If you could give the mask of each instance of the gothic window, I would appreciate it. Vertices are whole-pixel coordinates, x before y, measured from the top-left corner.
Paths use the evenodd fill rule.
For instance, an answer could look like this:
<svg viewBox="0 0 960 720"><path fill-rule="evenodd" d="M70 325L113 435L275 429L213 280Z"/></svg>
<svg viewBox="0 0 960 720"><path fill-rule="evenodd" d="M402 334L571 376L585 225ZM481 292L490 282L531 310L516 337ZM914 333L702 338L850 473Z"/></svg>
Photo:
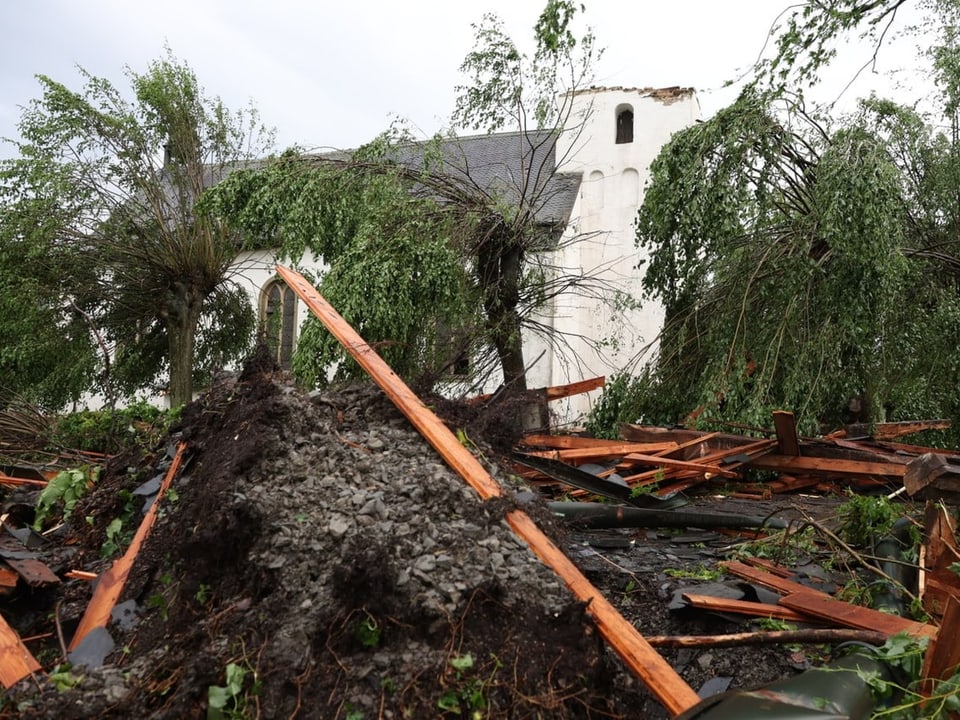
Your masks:
<svg viewBox="0 0 960 720"><path fill-rule="evenodd" d="M297 301L295 293L281 280L275 278L264 287L261 294L260 313L261 332L277 363L284 369L290 368L296 337Z"/></svg>
<svg viewBox="0 0 960 720"><path fill-rule="evenodd" d="M616 117L616 143L621 144L632 143L634 135L634 115L632 107L628 105L624 105L617 108Z"/></svg>

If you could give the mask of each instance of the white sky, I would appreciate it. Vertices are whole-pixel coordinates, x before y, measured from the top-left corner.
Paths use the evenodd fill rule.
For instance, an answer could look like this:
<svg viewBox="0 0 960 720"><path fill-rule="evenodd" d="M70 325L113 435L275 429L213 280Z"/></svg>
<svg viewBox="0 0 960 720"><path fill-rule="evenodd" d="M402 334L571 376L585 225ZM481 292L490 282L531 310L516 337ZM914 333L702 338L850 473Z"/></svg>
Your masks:
<svg viewBox="0 0 960 720"><path fill-rule="evenodd" d="M479 22L484 12L498 13L516 41L527 41L545 0L303 0L164 0L0 0L0 26L5 32L0 48L0 138L15 137L20 108L40 93L34 75L45 74L75 90L81 87L76 65L127 90L123 67L142 73L168 43L175 56L191 65L209 95L219 95L232 110L254 101L267 125L277 128L279 149L296 143L306 147L355 148L388 127L393 117L405 117L426 136L447 126L460 78L457 68L473 44L472 23ZM597 68L595 85L638 87L692 86L696 88L705 118L734 99L736 91L721 86L755 61L773 21L790 0L586 0L585 22L592 26L605 53ZM862 48L851 54L831 92L836 92L870 54ZM910 57L893 58L881 55L881 72L915 62ZM863 94L880 76L867 74L848 95ZM15 148L3 143L0 157L12 157Z"/></svg>

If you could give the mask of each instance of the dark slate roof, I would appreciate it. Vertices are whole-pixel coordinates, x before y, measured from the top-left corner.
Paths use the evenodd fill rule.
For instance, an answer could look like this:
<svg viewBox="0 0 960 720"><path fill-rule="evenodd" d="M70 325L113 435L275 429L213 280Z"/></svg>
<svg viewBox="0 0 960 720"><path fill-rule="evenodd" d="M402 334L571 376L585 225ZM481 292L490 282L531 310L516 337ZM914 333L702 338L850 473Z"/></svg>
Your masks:
<svg viewBox="0 0 960 720"><path fill-rule="evenodd" d="M548 130L491 134L445 139L439 142L439 152L428 143L416 143L396 148L396 160L409 167L420 169L426 156L427 162L442 163L436 170L437 174L446 175L457 183L474 188L498 200L517 206L523 199L530 205L539 223L554 226L567 226L581 181L580 174L555 172L556 160L555 134Z"/></svg>

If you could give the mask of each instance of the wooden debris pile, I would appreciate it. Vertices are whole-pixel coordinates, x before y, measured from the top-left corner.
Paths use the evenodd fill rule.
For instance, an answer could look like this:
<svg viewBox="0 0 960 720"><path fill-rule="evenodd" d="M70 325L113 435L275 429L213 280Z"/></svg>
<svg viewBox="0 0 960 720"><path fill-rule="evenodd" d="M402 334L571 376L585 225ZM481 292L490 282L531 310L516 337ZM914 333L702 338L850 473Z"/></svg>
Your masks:
<svg viewBox="0 0 960 720"><path fill-rule="evenodd" d="M773 414L774 430L763 437L628 424L621 426L621 440L607 440L577 436L529 435L517 447L520 457L551 459L588 470L601 478L610 478L626 488L628 494L651 493L662 496L692 489L724 489L739 497L767 499L774 494L806 490L820 492L899 490L904 487L914 497L928 488L938 497L953 491L960 497L960 457L931 448L894 442L893 438L927 429L942 429L950 424L943 420L875 425L871 434L858 434L863 426L855 426L819 439L798 437L792 412L778 411ZM557 485L557 477L531 468L523 462L516 469L530 483L542 486ZM579 499L591 494L582 488L574 488L568 495Z"/></svg>

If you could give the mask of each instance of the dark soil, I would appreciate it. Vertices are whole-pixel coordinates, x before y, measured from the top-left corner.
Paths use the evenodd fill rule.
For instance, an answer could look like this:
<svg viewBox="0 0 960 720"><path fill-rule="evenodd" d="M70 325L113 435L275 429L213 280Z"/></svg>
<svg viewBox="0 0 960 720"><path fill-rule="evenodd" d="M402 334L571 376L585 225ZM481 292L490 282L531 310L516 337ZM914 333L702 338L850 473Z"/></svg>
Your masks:
<svg viewBox="0 0 960 720"><path fill-rule="evenodd" d="M141 483L164 472L178 440L187 443L187 458L120 599L135 602L135 623L108 628L116 646L103 663L71 668L59 686L42 674L8 691L1 717L203 718L208 716L211 687L228 688L224 717L303 718L658 718L667 714L603 643L586 612L506 529L501 517L511 502L482 503L450 472L375 387L347 388L308 399L269 367L258 367L223 382L185 410L181 425L161 447L113 460L62 536L42 552L57 572L72 568L102 571L109 565L100 555L109 521L126 513L128 528L137 524L139 496L131 494ZM631 531L571 532L562 542L588 577L644 635L713 634L745 629L741 621L667 609L676 589L700 580L675 577L676 570L692 576L712 567L740 537L700 532ZM770 647L662 651L695 691L706 683L753 688L798 671L825 652ZM52 633L27 645L49 672L63 659L57 632L69 642L90 597L89 584L72 579L54 587L20 591L6 603L4 615L23 637ZM777 507L701 497L694 504L728 512L797 514L797 501L823 517L839 500L790 500ZM482 442L480 424L470 430L472 441ZM496 437L495 449L509 447L506 437ZM490 463L503 484L512 480Z"/></svg>

